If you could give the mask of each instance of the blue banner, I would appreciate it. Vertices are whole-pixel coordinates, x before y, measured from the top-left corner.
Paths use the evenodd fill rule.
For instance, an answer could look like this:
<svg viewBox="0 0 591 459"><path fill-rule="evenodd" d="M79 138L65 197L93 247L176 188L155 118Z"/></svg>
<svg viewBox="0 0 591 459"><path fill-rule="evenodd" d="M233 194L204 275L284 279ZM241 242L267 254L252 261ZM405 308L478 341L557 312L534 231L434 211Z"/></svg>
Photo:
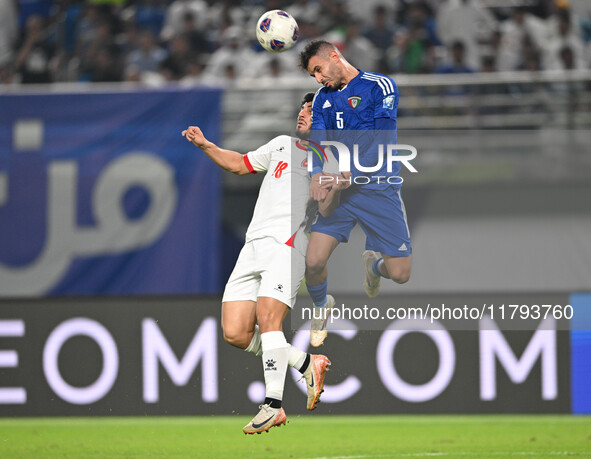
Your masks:
<svg viewBox="0 0 591 459"><path fill-rule="evenodd" d="M221 113L221 90L207 88L174 89L129 92L0 95L0 297L25 296L119 294L169 294L214 293L220 290L220 221L219 206L221 189L219 170L205 155L182 137L181 132L187 125L199 125L210 140L219 142Z"/></svg>

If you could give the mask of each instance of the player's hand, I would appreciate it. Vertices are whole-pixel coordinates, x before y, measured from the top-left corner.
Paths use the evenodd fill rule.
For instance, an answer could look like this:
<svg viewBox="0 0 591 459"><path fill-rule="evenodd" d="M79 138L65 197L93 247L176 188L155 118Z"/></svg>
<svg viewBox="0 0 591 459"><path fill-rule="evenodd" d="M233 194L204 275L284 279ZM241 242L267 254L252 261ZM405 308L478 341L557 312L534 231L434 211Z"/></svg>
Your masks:
<svg viewBox="0 0 591 459"><path fill-rule="evenodd" d="M335 177L338 177L335 182L335 185L338 191L341 191L351 186L352 182L352 173L350 172L345 171Z"/></svg>
<svg viewBox="0 0 591 459"><path fill-rule="evenodd" d="M189 126L187 129L182 131L182 135L189 141L199 147L204 146L207 141L204 136L200 128L196 126Z"/></svg>
<svg viewBox="0 0 591 459"><path fill-rule="evenodd" d="M310 189L310 195L311 199L318 201L325 199L327 194L329 190L326 184L326 180L321 180L322 177L326 177L328 174L321 173L317 173L312 176L311 180Z"/></svg>
<svg viewBox="0 0 591 459"><path fill-rule="evenodd" d="M321 188L329 191L335 188L335 191L340 191L345 189L351 186L352 180L351 178L352 176L351 172L344 172L340 174L334 174L323 172L322 176L319 180Z"/></svg>

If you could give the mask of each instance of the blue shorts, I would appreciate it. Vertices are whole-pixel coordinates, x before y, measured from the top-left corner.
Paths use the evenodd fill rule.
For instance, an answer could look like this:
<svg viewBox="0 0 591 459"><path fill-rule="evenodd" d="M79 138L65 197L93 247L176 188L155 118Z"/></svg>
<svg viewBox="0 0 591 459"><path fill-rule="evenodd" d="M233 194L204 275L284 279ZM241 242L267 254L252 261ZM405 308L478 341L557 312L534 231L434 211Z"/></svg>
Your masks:
<svg viewBox="0 0 591 459"><path fill-rule="evenodd" d="M412 251L405 208L400 194L400 190L390 186L380 190L372 189L363 189L363 185L358 186L354 185L341 193L341 203L329 217L318 215L318 219L311 228L311 232L318 232L332 236L340 242L347 242L351 231L355 224L359 224L366 236L365 250L371 250L395 257L408 257Z"/></svg>

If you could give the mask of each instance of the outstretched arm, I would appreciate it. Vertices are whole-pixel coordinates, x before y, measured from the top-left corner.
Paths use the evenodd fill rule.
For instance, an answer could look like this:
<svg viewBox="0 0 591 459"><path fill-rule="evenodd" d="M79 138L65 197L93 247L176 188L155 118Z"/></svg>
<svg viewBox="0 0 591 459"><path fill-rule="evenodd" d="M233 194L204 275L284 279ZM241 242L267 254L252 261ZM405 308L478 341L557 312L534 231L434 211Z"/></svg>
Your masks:
<svg viewBox="0 0 591 459"><path fill-rule="evenodd" d="M223 149L212 142L208 141L203 134L200 128L196 126L191 126L182 131L182 135L189 141L202 150L215 164L228 171L238 175L245 175L250 173L244 161L243 155L235 151Z"/></svg>

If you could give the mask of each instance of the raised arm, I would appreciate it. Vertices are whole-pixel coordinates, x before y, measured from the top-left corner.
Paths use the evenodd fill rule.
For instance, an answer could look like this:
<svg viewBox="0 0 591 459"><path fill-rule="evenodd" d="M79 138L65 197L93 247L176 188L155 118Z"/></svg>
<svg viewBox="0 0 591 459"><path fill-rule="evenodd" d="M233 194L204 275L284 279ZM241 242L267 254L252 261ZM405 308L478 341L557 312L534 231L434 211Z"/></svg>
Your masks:
<svg viewBox="0 0 591 459"><path fill-rule="evenodd" d="M199 148L217 165L224 169L237 175L245 175L251 172L246 165L242 154L235 151L223 149L206 139L199 127L190 125L187 129L182 131L182 135L189 141Z"/></svg>

